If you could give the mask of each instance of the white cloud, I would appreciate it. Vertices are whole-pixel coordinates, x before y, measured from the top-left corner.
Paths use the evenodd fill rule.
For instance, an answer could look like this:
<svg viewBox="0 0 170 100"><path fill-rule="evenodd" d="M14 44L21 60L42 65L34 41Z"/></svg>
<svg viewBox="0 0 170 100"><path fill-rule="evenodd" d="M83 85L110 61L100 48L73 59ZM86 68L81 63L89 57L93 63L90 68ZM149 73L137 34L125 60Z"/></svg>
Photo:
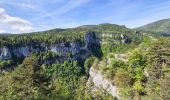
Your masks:
<svg viewBox="0 0 170 100"><path fill-rule="evenodd" d="M6 30L9 32L10 29L10 31L15 33L16 32L18 33L29 32L33 30L32 26L31 28L31 23L29 21L22 19L18 17L14 17L7 14L6 15L5 9L1 8L0 9L0 24L1 24L7 27L3 30L7 31Z"/></svg>
<svg viewBox="0 0 170 100"><path fill-rule="evenodd" d="M18 3L20 4L16 4L19 6L28 8L32 9L36 8L32 5L27 3Z"/></svg>

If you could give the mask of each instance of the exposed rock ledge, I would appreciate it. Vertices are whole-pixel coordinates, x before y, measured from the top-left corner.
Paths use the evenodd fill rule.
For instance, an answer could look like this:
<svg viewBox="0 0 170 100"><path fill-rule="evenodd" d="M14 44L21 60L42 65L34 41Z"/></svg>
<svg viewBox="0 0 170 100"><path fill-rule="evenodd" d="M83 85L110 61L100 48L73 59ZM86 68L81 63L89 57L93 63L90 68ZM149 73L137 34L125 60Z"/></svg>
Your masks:
<svg viewBox="0 0 170 100"><path fill-rule="evenodd" d="M114 97L118 97L119 99L118 94L118 90L116 86L112 85L111 81L108 80L104 78L104 77L100 71L96 70L92 67L91 66L89 73L90 76L89 77L87 85L88 84L92 83L90 82L94 83L94 89L93 87L94 91L96 88L101 88L106 89L106 91Z"/></svg>

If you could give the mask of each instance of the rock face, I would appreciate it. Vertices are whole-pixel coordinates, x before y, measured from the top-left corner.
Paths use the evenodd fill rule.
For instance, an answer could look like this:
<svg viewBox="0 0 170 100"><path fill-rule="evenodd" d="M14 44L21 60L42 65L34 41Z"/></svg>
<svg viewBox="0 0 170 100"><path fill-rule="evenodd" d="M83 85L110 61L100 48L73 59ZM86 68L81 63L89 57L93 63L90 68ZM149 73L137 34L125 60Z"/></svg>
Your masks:
<svg viewBox="0 0 170 100"><path fill-rule="evenodd" d="M26 57L30 55L30 53L35 52L41 51L37 48L33 48L32 46L27 46L25 47L21 47L10 49L10 52L14 55L18 57Z"/></svg>
<svg viewBox="0 0 170 100"><path fill-rule="evenodd" d="M122 34L121 35L121 42L124 44L126 44L130 42L130 39L126 36Z"/></svg>
<svg viewBox="0 0 170 100"><path fill-rule="evenodd" d="M95 33L91 33L89 34L88 34L85 36L85 40L86 46L94 44L99 44L99 40L96 36Z"/></svg>
<svg viewBox="0 0 170 100"><path fill-rule="evenodd" d="M11 58L11 54L8 48L0 48L0 60L6 60Z"/></svg>
<svg viewBox="0 0 170 100"><path fill-rule="evenodd" d="M55 62L61 62L61 63L65 60L72 60L83 61L81 60L85 59L91 55L95 55L96 50L100 50L100 47L101 41L103 42L102 38L97 36L96 35L96 34L92 32L93 33L89 33L84 36L84 40L83 43L77 42L79 41L73 42L68 42L66 43L62 42L58 43L48 46L47 46L43 43L39 46L38 47L35 43L35 46L29 45L31 46L26 46L20 45L22 46L16 47L0 48L0 60L8 60L12 58L13 56L21 58L19 57L23 57L22 58L29 56L31 53L38 52L45 52L50 51L63 56L62 57L62 58ZM121 35L121 39L122 43L127 43L128 37ZM73 58L71 59L66 56L71 55L69 54L73 55ZM112 36L110 37L114 37L113 33ZM63 57L64 55L65 57L65 58Z"/></svg>
<svg viewBox="0 0 170 100"><path fill-rule="evenodd" d="M127 44L131 42L130 38L124 34L116 33L105 33L101 35L101 38L110 38L110 41L111 39L113 43L118 44L122 43L123 44ZM102 40L101 39L102 44L107 44L107 42L105 42Z"/></svg>
<svg viewBox="0 0 170 100"><path fill-rule="evenodd" d="M19 57L25 57L29 56L29 54L33 52L36 52L41 51L37 48L34 48L30 46L25 46L27 47L23 47L11 48L0 48L0 60L7 60L12 58L12 55Z"/></svg>
<svg viewBox="0 0 170 100"><path fill-rule="evenodd" d="M75 43L71 43L66 46L62 43L51 46L49 50L50 51L63 55L67 55L69 53L73 54L73 55L80 52L83 48L84 50L83 46L82 48L78 42L73 42Z"/></svg>
<svg viewBox="0 0 170 100"><path fill-rule="evenodd" d="M28 46L23 46L21 45L20 47L6 48L0 48L0 60L7 60L12 58L12 56L22 57L26 57L30 55L31 53L36 52L45 52L50 51L58 54L63 56L67 56L68 54L72 54L73 56L82 52L83 50L84 54L80 55L83 57L81 58L85 58L90 55L91 51L90 53L90 48L92 44L98 45L100 44L96 42L98 42L96 37L94 33L90 33L88 34L84 37L85 42L84 40L85 45L84 43L82 46L82 44L78 42L64 43L63 42L59 43L49 46L42 46L38 47ZM73 59L79 59L80 57L75 56ZM65 59L67 58L62 58Z"/></svg>
<svg viewBox="0 0 170 100"><path fill-rule="evenodd" d="M93 89L97 88L101 88L106 89L106 91L114 97L118 97L118 94L117 87L113 85L112 84L109 80L105 79L101 72L97 70L96 70L92 67L91 66L89 73L90 76L87 84L89 84L91 82L95 83L94 84L94 88Z"/></svg>

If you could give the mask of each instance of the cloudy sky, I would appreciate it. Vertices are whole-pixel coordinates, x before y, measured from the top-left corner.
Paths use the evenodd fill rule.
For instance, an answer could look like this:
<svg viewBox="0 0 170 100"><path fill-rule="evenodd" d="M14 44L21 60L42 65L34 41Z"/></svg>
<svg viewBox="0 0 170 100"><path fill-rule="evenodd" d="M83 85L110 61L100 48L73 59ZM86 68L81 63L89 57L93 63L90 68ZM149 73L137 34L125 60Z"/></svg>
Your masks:
<svg viewBox="0 0 170 100"><path fill-rule="evenodd" d="M170 0L0 0L0 33L7 32L17 33L21 33L35 31L40 31L55 28L61 28L74 27L87 24L113 23L114 24L126 25L127 27L132 28L140 26L154 21L166 18L170 18Z"/></svg>

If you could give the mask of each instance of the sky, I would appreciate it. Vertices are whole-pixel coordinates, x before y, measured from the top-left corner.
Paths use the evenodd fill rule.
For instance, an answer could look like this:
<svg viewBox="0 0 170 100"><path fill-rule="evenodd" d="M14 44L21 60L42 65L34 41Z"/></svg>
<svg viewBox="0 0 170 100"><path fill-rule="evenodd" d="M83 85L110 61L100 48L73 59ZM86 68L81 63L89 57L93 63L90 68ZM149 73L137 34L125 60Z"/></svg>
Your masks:
<svg viewBox="0 0 170 100"><path fill-rule="evenodd" d="M71 28L83 25L99 24L104 23L109 23L121 25L124 25L129 28L133 28L141 26L149 23L155 21L162 19L170 18L170 0L0 0L0 33L25 33L35 31L40 31L47 30L55 28Z"/></svg>

